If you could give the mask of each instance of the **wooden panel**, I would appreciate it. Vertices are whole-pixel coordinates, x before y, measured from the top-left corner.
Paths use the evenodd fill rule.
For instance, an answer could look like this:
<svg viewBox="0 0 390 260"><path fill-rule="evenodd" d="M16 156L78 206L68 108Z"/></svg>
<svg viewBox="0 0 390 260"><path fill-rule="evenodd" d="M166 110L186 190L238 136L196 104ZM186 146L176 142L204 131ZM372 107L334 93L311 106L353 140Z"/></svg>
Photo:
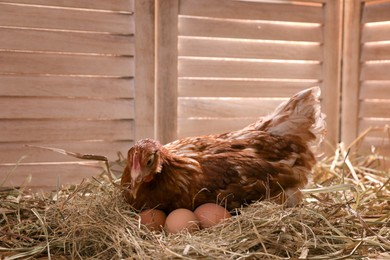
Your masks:
<svg viewBox="0 0 390 260"><path fill-rule="evenodd" d="M242 128L256 121L258 118L235 118L233 119L229 118L207 119L190 119L180 118L179 121L178 138L181 138L191 136L205 135L222 133L237 130Z"/></svg>
<svg viewBox="0 0 390 260"><path fill-rule="evenodd" d="M78 184L84 179L99 175L104 171L104 168L96 162L82 162L85 164L69 164L47 165L21 165L13 170L13 166L0 166L1 177L0 178L0 183L2 183L7 173L11 172L8 178L3 185L3 187L17 187L21 186L36 187L56 187L57 185Z"/></svg>
<svg viewBox="0 0 390 260"><path fill-rule="evenodd" d="M8 52L0 52L0 73L12 73L35 74L57 74L62 75L66 74L77 75L96 75L119 76L134 76L134 65L133 58L129 57L94 56L68 55L34 53Z"/></svg>
<svg viewBox="0 0 390 260"><path fill-rule="evenodd" d="M109 54L120 55L134 55L134 37L129 35L96 34L88 33L82 33L51 31L34 30L18 29L0 28L0 49L9 50L27 50L34 51L57 52L64 53L64 52L87 53Z"/></svg>
<svg viewBox="0 0 390 260"><path fill-rule="evenodd" d="M264 97L289 97L298 92L306 88L318 85L318 82L314 82L300 81L296 82L292 81L267 81L245 80L208 80L186 79L179 79L179 96L184 97L257 97L255 96Z"/></svg>
<svg viewBox="0 0 390 260"><path fill-rule="evenodd" d="M363 14L363 23L378 22L385 21L389 21L390 19L390 2L384 2L386 3L376 4L371 4L366 6L364 11Z"/></svg>
<svg viewBox="0 0 390 260"><path fill-rule="evenodd" d="M342 93L341 114L342 112L341 131L341 140L348 145L354 141L358 136L358 119L359 101L358 97L360 80L359 82L359 73L360 63L359 59L360 47L360 39L361 35L360 26L361 8L361 4L353 0L345 0L344 21L343 28L345 32L343 36L343 51L342 55L343 61L342 67L343 75L342 82L343 84Z"/></svg>
<svg viewBox="0 0 390 260"><path fill-rule="evenodd" d="M324 7L324 40L323 45L324 51L323 58L323 76L322 74L323 81L321 87L323 100L322 105L322 112L327 115L326 121L327 123L327 132L326 139L331 145L336 146L339 141L340 95L341 88L340 84L341 80L341 46L342 38L341 40L342 24L342 10L343 0L333 0L327 2ZM330 154L334 153L333 149L325 150Z"/></svg>
<svg viewBox="0 0 390 260"><path fill-rule="evenodd" d="M374 101L366 100L360 102L360 111L359 116L362 117L367 117L386 118L390 118L390 100L378 101Z"/></svg>
<svg viewBox="0 0 390 260"><path fill-rule="evenodd" d="M179 56L190 56L199 57L197 56L214 57L241 58L249 58L254 59L258 58L269 59L302 60L322 60L322 49L320 45L294 45L278 43L241 41L229 41L221 39L207 39L185 38L179 38Z"/></svg>
<svg viewBox="0 0 390 260"><path fill-rule="evenodd" d="M100 10L121 11L125 11L130 12L134 11L134 0L109 0L111 1L103 0L81 0L83 1L77 0L1 0L0 2L10 3L27 4L50 6L62 7L75 8L96 9Z"/></svg>
<svg viewBox="0 0 390 260"><path fill-rule="evenodd" d="M92 98L103 97L107 99L112 98L134 98L134 80L130 78L79 77L55 76L12 76L2 75L0 78L0 90L1 96L28 97L26 96L37 97L81 97Z"/></svg>
<svg viewBox="0 0 390 260"><path fill-rule="evenodd" d="M122 155L126 156L128 149L133 145L133 141L127 140L129 141L103 142L84 142L86 141L68 142L64 141L40 142L0 143L0 164L7 163L16 163L23 157L27 157L21 162L26 163L49 162L67 162L77 160L73 157L64 155L48 150L32 147L28 147L25 145L35 145L63 149L72 152L76 152L84 154L93 154L106 156L110 161L114 161L118 159L118 152L122 152Z"/></svg>
<svg viewBox="0 0 390 260"><path fill-rule="evenodd" d="M375 63L363 64L361 68L361 80L390 80L390 73L389 75L390 67L390 63L386 62L387 63Z"/></svg>
<svg viewBox="0 0 390 260"><path fill-rule="evenodd" d="M363 61L376 60L390 60L390 42L389 42L385 44L372 44L366 45L368 44L363 45L362 53L361 56L361 60Z"/></svg>
<svg viewBox="0 0 390 260"><path fill-rule="evenodd" d="M322 42L322 27L318 26L299 26L288 24L271 24L258 21L222 20L206 19L202 19L184 16L179 18L179 35L186 36L209 37L234 38L271 40L292 41L317 42Z"/></svg>
<svg viewBox="0 0 390 260"><path fill-rule="evenodd" d="M76 1L72 0L0 0L0 102L3 108L0 113L0 183L6 173L23 155L28 157L22 161L33 165L18 165L5 186L20 186L28 175L33 175L29 186L51 186L78 183L84 177L89 177L102 173L101 163L80 160L50 151L24 146L27 144L54 147L82 153L106 155L111 161L118 159L117 151L125 154L135 138L134 85L135 68L133 55L135 55L134 0L115 0L111 1L95 0ZM77 165L87 163L89 167Z"/></svg>
<svg viewBox="0 0 390 260"><path fill-rule="evenodd" d="M387 118L390 117L389 111L390 103L390 98L388 89L390 86L386 79L390 79L386 74L388 75L389 63L379 61L390 59L390 45L384 41L390 40L389 27L389 23L371 23L390 20L389 11L390 6L389 3L364 3L358 4L351 0L347 0L346 10L349 10L345 17L346 21L344 28L348 37L344 38L344 59L344 67L348 65L349 70L343 69L343 104L342 108L343 114L342 132L343 134L342 141L349 143L353 141L357 136L371 126L382 126L389 123ZM363 142L362 149L360 147L358 152L369 151L370 147L376 140L366 137ZM370 132L368 136L373 136L378 137L384 133ZM370 62L363 63L366 61L374 61ZM353 124L348 125L351 121Z"/></svg>
<svg viewBox="0 0 390 260"><path fill-rule="evenodd" d="M390 81L365 81L364 83L363 81L360 90L360 99L390 99Z"/></svg>
<svg viewBox="0 0 390 260"><path fill-rule="evenodd" d="M229 118L238 117L259 117L271 112L283 101L288 99L275 99L253 98L228 98L224 99L216 98L179 98L179 103L178 116L182 118L189 117L210 117L214 118L221 117L231 117Z"/></svg>
<svg viewBox="0 0 390 260"><path fill-rule="evenodd" d="M135 136L136 140L147 138L153 138L155 134L155 85L155 17L154 0L137 0L135 4L136 11L135 15L136 23L136 46L135 69L135 81L136 85L135 92L135 115L136 119L135 124L136 132Z"/></svg>
<svg viewBox="0 0 390 260"><path fill-rule="evenodd" d="M238 129L270 112L284 100L300 90L321 83L323 79L323 55L332 55L325 60L329 69L328 74L331 78L328 83L336 86L337 77L333 73L341 68L334 65L339 61L338 53L330 49L339 47L340 39L336 37L331 38L336 44L327 42L327 52L323 48L323 36L325 27L329 33L334 29L338 37L340 30L336 28L340 21L339 13L330 26L324 27L324 6L328 6L328 1L308 4L301 2L299 4L282 2L278 3L260 2L205 0L194 1L182 0L180 5L179 32L179 93L178 116L180 137L229 131ZM330 4L329 14L341 6L338 0L336 5ZM329 98L337 99L339 94L333 90ZM241 125L241 119L246 122ZM272 99L263 97L277 97ZM263 98L253 98L258 96Z"/></svg>
<svg viewBox="0 0 390 260"><path fill-rule="evenodd" d="M180 5L180 14L194 16L202 16L222 18L260 20L283 21L304 22L321 23L323 19L323 15L321 5L315 6L311 6L288 4L255 3L246 2L215 0L199 0L195 1L191 0L181 0Z"/></svg>
<svg viewBox="0 0 390 260"><path fill-rule="evenodd" d="M129 119L134 117L134 101L130 99L114 99L110 100L92 99L72 99L50 98L25 98L21 97L17 98L3 97L0 100L2 107L8 109L0 109L0 118L7 119L30 119L35 118L44 119L48 118L63 119Z"/></svg>
<svg viewBox="0 0 390 260"><path fill-rule="evenodd" d="M112 120L108 121L104 120L99 121L85 120L76 121L78 120L0 120L0 142L19 142L48 141L67 141L90 140L102 140L106 141L121 140L131 140L134 135L134 122L131 120Z"/></svg>
<svg viewBox="0 0 390 260"><path fill-rule="evenodd" d="M244 78L280 78L303 79L316 79L321 78L321 64L302 63L282 63L246 61L235 61L211 60L179 59L179 77L228 77L235 78L233 77Z"/></svg>
<svg viewBox="0 0 390 260"><path fill-rule="evenodd" d="M4 26L52 29L71 30L115 33L120 34L129 34L134 33L134 23L133 16L129 14L122 14L107 12L96 12L81 10L72 10L52 8L44 8L36 6L20 6L16 5L0 4L1 9L0 24Z"/></svg>
<svg viewBox="0 0 390 260"><path fill-rule="evenodd" d="M177 70L178 64L177 58L178 32L177 23L178 25L178 18L179 0L173 0L167 1L165 0L157 0L157 15L156 19L157 29L156 27L157 34L156 45L157 43L156 76L156 102L158 114L156 116L156 138L160 140L163 143L167 143L175 140L177 136L177 78L178 74Z"/></svg>
<svg viewBox="0 0 390 260"><path fill-rule="evenodd" d="M387 24L374 25L366 26L368 25L363 25L362 36L362 42L369 42L382 41L386 41L390 40L390 23L385 23Z"/></svg>

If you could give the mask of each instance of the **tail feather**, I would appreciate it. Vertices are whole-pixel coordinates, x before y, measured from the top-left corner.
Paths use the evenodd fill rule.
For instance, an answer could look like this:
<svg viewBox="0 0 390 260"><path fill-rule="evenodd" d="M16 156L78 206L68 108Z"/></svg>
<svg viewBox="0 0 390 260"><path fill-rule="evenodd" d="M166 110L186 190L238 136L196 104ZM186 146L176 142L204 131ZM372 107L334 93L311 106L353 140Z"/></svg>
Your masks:
<svg viewBox="0 0 390 260"><path fill-rule="evenodd" d="M296 94L291 98L277 107L274 112L253 124L247 127L262 131L266 131L275 135L293 135L298 136L304 140L308 141L309 145L313 151L317 148L324 138L326 126L325 119L325 114L321 113L321 107L319 99L321 91L319 87L314 87L312 88L306 89Z"/></svg>

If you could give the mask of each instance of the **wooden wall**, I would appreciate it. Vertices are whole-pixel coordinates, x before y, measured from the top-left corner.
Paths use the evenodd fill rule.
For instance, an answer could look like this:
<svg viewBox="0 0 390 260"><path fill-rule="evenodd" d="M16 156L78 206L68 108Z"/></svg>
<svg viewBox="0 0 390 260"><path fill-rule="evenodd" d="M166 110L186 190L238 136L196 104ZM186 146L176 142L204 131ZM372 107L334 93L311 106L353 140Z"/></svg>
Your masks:
<svg viewBox="0 0 390 260"><path fill-rule="evenodd" d="M142 138L154 137L165 143L181 137L229 131L239 129L271 111L280 103L301 89L318 85L322 88L321 100L328 126L327 144L333 148L340 140L349 144L369 126L383 126L389 123L390 78L388 73L390 56L390 0L303 0L295 1L275 0L271 1L193 0L83 0L0 0L0 133L0 186L20 186L27 180L31 186L54 186L58 184L77 183L82 179L102 172L101 163L82 161L50 151L27 147L26 144L53 147L75 152L105 155L111 160L116 160L118 150L124 154L135 141ZM362 144L366 147L383 142L383 132L376 132L369 135Z"/></svg>
<svg viewBox="0 0 390 260"><path fill-rule="evenodd" d="M152 1L117 0L113 1L95 0L91 1L31 0L9 0L0 2L0 77L0 149L1 177L11 173L5 184L17 186L24 182L27 176L32 175L31 185L36 186L73 182L103 171L97 162L82 162L74 158L48 151L25 146L32 145L55 147L75 152L106 155L110 160L116 160L118 151L125 154L135 139L154 136L154 111L149 109L150 103L154 103L153 93L144 93L154 88L154 12ZM15 171L10 172L13 167L23 157ZM144 100L135 100L135 96L142 96ZM142 84L142 88L135 88L136 84ZM81 163L90 166L82 168ZM153 98L147 102L148 95ZM137 31L142 31L138 37Z"/></svg>
<svg viewBox="0 0 390 260"><path fill-rule="evenodd" d="M171 43L178 46L177 53L172 52L170 60L174 54L178 69L177 74L171 74L169 79L157 80L158 89L174 89L166 102L161 104L163 121L156 126L162 129L167 129L166 133L158 131L160 140L167 142L181 137L235 130L247 125L273 110L276 106L296 92L305 88L318 85L322 87L323 107L324 111L328 116L329 140L334 146L338 139L339 112L338 108L340 83L341 1L304 1L299 4L287 1L263 2L208 0L169 1L171 12L167 14L162 7L158 10L166 15L171 15L177 26L172 25L168 35L164 30L164 38L170 37ZM175 112L166 117L164 107L169 106L173 102L178 102L170 110ZM165 24L157 22L157 29L165 30ZM168 66L169 61L163 59L159 62ZM171 129L178 129L173 136Z"/></svg>
<svg viewBox="0 0 390 260"><path fill-rule="evenodd" d="M390 12L390 1L368 0L359 2L351 0L345 1L345 17L347 18L344 27L344 45L343 58L344 64L343 68L342 117L341 126L342 136L342 140L348 144L352 142L360 135L366 131L369 127L378 128L367 135L361 143L363 148L370 148L374 146L390 155L390 135L389 128L385 126L390 124Z"/></svg>

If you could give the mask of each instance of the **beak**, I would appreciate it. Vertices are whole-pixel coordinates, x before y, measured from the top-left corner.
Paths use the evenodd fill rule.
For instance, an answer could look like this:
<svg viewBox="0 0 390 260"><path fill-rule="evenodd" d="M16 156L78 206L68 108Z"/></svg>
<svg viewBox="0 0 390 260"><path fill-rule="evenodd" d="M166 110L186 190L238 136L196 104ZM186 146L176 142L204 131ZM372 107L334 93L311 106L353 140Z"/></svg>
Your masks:
<svg viewBox="0 0 390 260"><path fill-rule="evenodd" d="M136 170L135 174L133 169L131 172L131 185L132 195L135 200L137 195L138 190L140 187L142 183L141 176L140 172L137 172Z"/></svg>
<svg viewBox="0 0 390 260"><path fill-rule="evenodd" d="M130 173L131 171L131 185L132 195L135 200L137 195L138 190L141 185L142 179L141 168L139 163L138 154L137 152L134 153L132 167Z"/></svg>

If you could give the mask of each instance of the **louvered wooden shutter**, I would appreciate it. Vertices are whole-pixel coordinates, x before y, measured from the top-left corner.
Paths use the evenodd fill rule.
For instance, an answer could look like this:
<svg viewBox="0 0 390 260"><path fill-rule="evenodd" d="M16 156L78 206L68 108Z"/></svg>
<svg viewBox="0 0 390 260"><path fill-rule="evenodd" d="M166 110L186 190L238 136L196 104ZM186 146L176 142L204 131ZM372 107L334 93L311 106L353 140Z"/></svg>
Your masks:
<svg viewBox="0 0 390 260"><path fill-rule="evenodd" d="M305 1L298 3L286 1L236 1L208 0L182 0L170 1L172 9L178 13L166 13L167 6L161 7L159 11L162 17L177 15L177 20L171 19L173 29L161 37L178 46L178 50L170 53L169 60L176 54L177 60L178 76L174 73L171 77L176 77L177 86L172 86L173 79L167 80L166 73L161 73L163 80L156 80L160 90L168 89L177 96L177 113L171 106L171 114L160 123L162 129L168 129L166 134L159 132L161 140L170 141L176 137L181 137L237 130L271 111L279 104L294 93L305 88L317 85L322 87L324 112L328 114L329 139L334 145L337 141L339 112L337 108L339 95L340 29L340 1ZM162 110L176 101L173 97L158 106ZM177 129L177 135L172 136L171 129ZM162 55L162 65L168 58ZM166 50L161 47L163 54Z"/></svg>
<svg viewBox="0 0 390 260"><path fill-rule="evenodd" d="M390 124L390 19L390 1L362 1L360 5L354 1L347 1L345 16L347 20L345 25L344 52L343 57L344 61L343 72L342 141L348 144L352 142L370 126L377 127L382 127ZM384 131L371 131L363 141L363 147L369 148L372 146L380 147L388 153L390 152L389 135L389 129Z"/></svg>
<svg viewBox="0 0 390 260"><path fill-rule="evenodd" d="M151 102L140 101L153 96L153 92L154 51L154 9L150 7L152 1L145 1L121 0L110 1L98 0L77 1L43 0L9 0L0 2L0 157L1 183L6 174L11 173L5 185L20 186L28 176L32 176L30 186L54 186L58 183L75 183L86 177L99 173L102 169L97 162L86 162L48 151L25 147L26 144L54 147L76 152L106 155L112 160L116 159L118 151L125 153L136 138L148 136L153 137L153 98ZM12 173L13 164L26 156ZM139 60L135 56L136 50L141 54ZM142 96L137 103L134 97ZM89 165L83 168L80 163ZM135 14L138 8L140 15ZM134 86L139 82L139 88Z"/></svg>

